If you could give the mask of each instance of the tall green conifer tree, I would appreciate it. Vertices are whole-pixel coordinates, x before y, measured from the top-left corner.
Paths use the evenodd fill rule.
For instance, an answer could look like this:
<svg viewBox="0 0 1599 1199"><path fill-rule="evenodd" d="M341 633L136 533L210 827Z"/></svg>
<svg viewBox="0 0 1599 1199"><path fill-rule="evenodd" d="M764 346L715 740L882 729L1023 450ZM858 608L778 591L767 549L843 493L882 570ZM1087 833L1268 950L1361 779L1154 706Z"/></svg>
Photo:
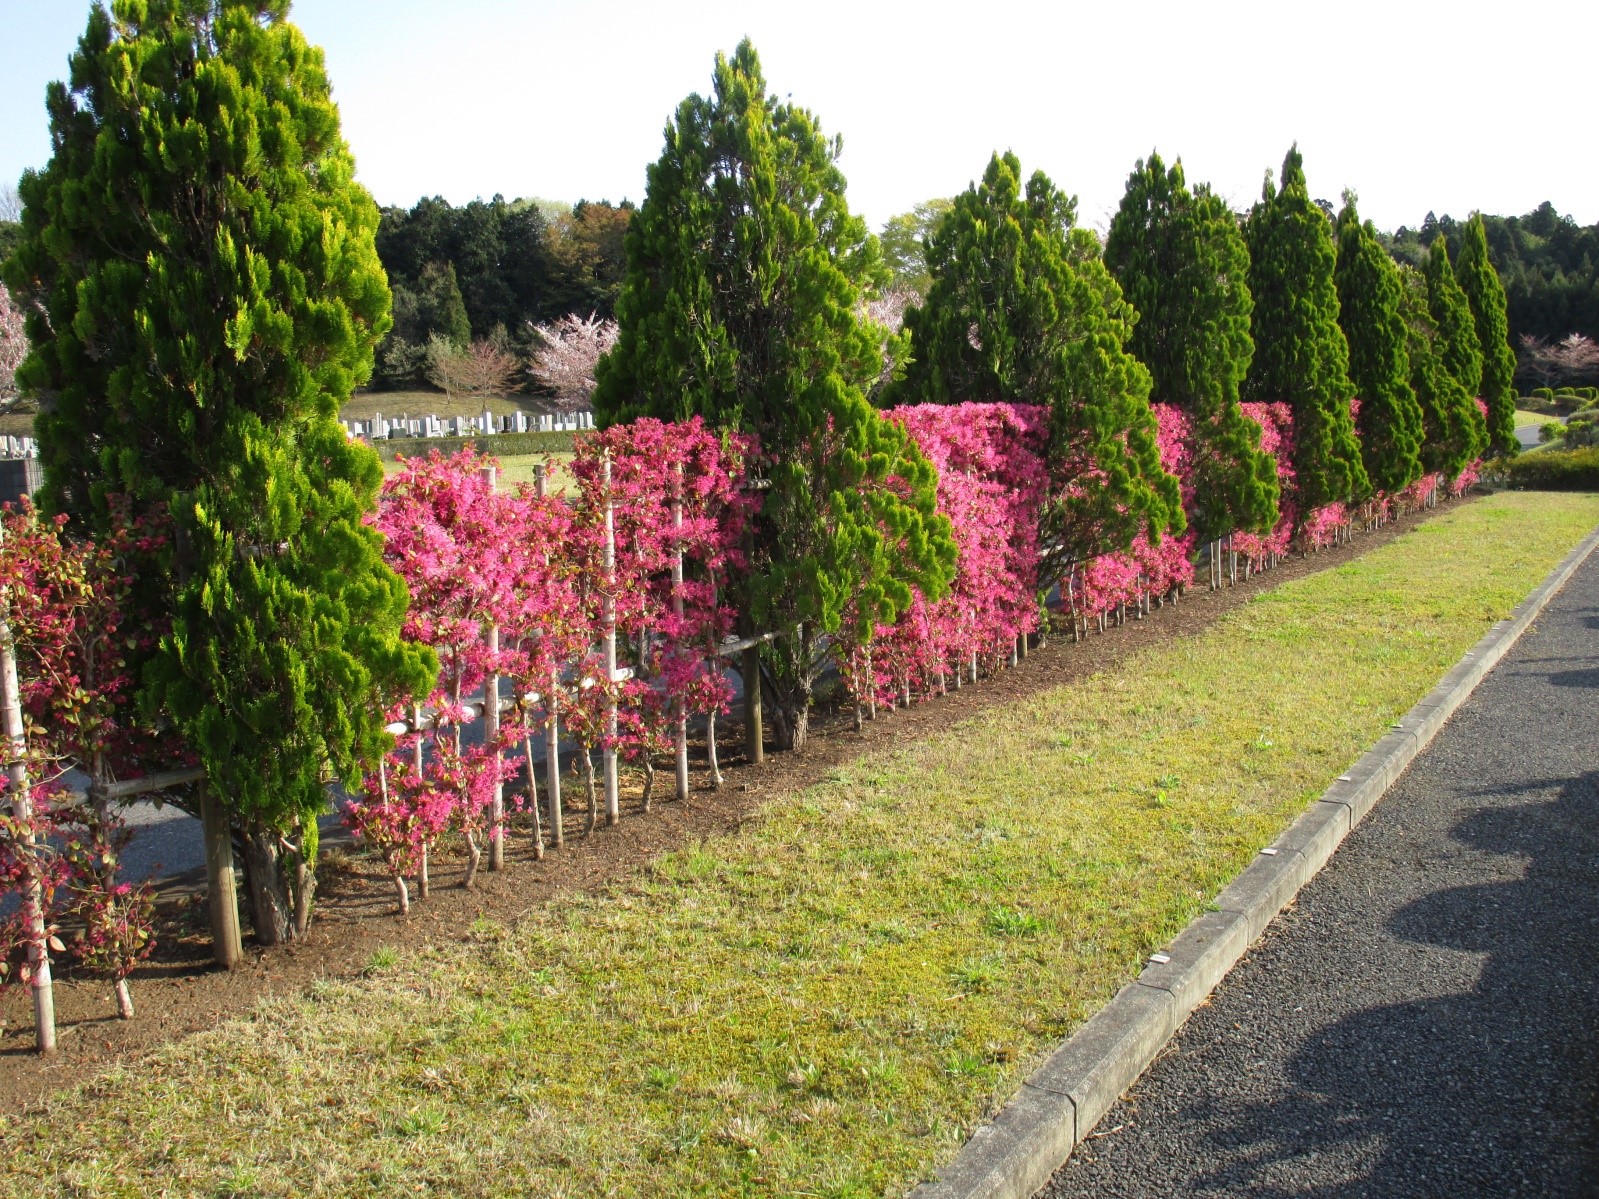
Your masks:
<svg viewBox="0 0 1599 1199"><path fill-rule="evenodd" d="M1300 521L1316 508L1334 502L1359 501L1371 493L1349 405L1353 390L1348 377L1348 347L1338 321L1338 298L1334 280L1336 257L1329 220L1309 197L1300 154L1295 146L1285 157L1280 188L1274 187L1269 172L1261 201L1254 206L1244 229L1251 255L1250 286L1255 302L1252 329L1256 349L1243 390L1248 400L1289 403L1294 416L1294 496Z"/></svg>
<svg viewBox="0 0 1599 1199"><path fill-rule="evenodd" d="M30 302L33 351L20 374L44 405L38 424L49 508L73 516L75 529L105 529L114 496L128 496L135 514L170 509L177 547L171 558L137 564L142 598L171 628L145 669L147 697L199 757L245 839L258 938L269 944L303 928L310 911L317 815L327 809L324 784L329 770L353 783L390 741L383 727L386 701L428 686L432 654L401 641L406 588L382 560L380 539L362 520L374 507L383 472L372 450L347 440L336 413L371 368L373 347L389 325L389 291L372 242L379 212L354 177L320 55L286 19L288 0L118 0L110 13L97 4L71 63L70 85L52 84L47 95L54 152L46 168L23 179L24 229L6 281Z"/></svg>
<svg viewBox="0 0 1599 1199"><path fill-rule="evenodd" d="M862 390L882 369L877 342L855 313L861 289L885 281L875 238L846 205L839 140L824 137L813 114L768 94L756 52L745 40L730 59L717 55L711 97L688 96L667 128L665 150L648 172L647 193L627 232L627 272L617 309L619 340L597 369L596 414L607 425L645 414L672 420L699 414L714 424L758 435L769 484L757 519L752 570L731 584L754 625L786 633L770 649L782 738L798 749L805 742L811 690L826 660L825 635L852 619L863 636L875 622L892 622L911 600L913 586L936 599L953 578L955 548L948 521L936 512L936 474L903 429L877 415Z"/></svg>
<svg viewBox="0 0 1599 1199"><path fill-rule="evenodd" d="M1440 332L1430 313L1427 279L1420 270L1407 265L1399 267L1401 284L1401 314L1406 330L1406 349L1410 381L1422 412L1424 437L1420 455L1424 471L1442 474L1453 480L1486 446L1486 426L1472 396L1443 365Z"/></svg>
<svg viewBox="0 0 1599 1199"><path fill-rule="evenodd" d="M1339 299L1339 321L1347 339L1351 380L1360 403L1357 423L1363 460L1372 487L1392 495L1422 475L1423 414L1410 381L1405 325L1401 315L1402 287L1396 265L1377 240L1374 226L1360 222L1353 193L1346 193L1344 207L1338 218L1338 252L1335 276Z"/></svg>
<svg viewBox="0 0 1599 1199"><path fill-rule="evenodd" d="M1454 272L1471 310L1483 363L1479 394L1488 407L1489 453L1514 456L1520 449L1515 432L1515 394L1512 386L1517 358L1509 343L1507 300L1503 285L1489 257L1485 227L1481 213L1474 213L1465 227Z"/></svg>
<svg viewBox="0 0 1599 1199"><path fill-rule="evenodd" d="M1446 236L1439 234L1430 248L1426 266L1429 310L1440 335L1439 350L1443 366L1471 397L1480 395L1483 372L1483 360L1471 308L1450 261Z"/></svg>
<svg viewBox="0 0 1599 1199"><path fill-rule="evenodd" d="M1036 171L1022 191L1020 161L1009 153L993 156L982 180L958 197L929 242L928 262L932 281L924 306L907 311L913 358L892 402L1023 402L1049 405L1052 414L1048 459L1056 496L1043 513L1042 542L1054 550L1045 557L1041 587L1058 580L1064 563L1124 548L1141 529L1154 537L1185 528L1178 484L1161 467L1149 397L1149 372L1126 348L1137 316L1106 267L1094 234L1075 227L1075 202ZM1074 486L1086 476L1097 479L1094 486Z"/></svg>
<svg viewBox="0 0 1599 1199"><path fill-rule="evenodd" d="M1250 327L1253 304L1248 285L1249 255L1236 219L1225 203L1204 185L1188 189L1180 160L1168 169L1154 153L1135 167L1106 242L1104 260L1139 316L1128 347L1151 372L1153 399L1178 406L1190 417L1194 496L1194 523L1199 540L1208 542L1236 530L1264 531L1276 524L1279 483L1273 456L1260 450L1261 429L1239 407L1240 388L1254 351Z"/></svg>

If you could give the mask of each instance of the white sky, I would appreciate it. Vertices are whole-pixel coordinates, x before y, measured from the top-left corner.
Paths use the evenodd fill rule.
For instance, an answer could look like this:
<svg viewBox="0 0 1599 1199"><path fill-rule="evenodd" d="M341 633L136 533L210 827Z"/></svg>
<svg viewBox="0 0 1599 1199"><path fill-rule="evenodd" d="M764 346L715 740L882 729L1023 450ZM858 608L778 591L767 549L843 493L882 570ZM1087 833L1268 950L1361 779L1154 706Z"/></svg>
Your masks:
<svg viewBox="0 0 1599 1199"><path fill-rule="evenodd" d="M981 172L991 150L1009 148L1080 198L1083 222L1103 226L1135 160L1155 148L1243 208L1295 138L1303 150L1312 194L1336 201L1345 186L1360 192L1362 212L1385 228L1418 224L1427 211L1524 213L1546 199L1584 223L1599 221L1599 160L1592 141L1593 96L1582 65L1599 40L1599 4L1529 0L1511 4L1384 2L1057 3L901 4L796 0L780 3L487 0L296 0L292 17L325 54L360 177L381 203L409 205L426 193L458 203L497 192L562 200L642 198L645 166L659 155L663 124L685 94L708 90L713 54L752 36L772 89L817 112L826 131L842 133L851 204L875 225L929 197L956 193ZM0 0L0 178L12 179L49 157L42 89L64 71L89 9L85 0Z"/></svg>

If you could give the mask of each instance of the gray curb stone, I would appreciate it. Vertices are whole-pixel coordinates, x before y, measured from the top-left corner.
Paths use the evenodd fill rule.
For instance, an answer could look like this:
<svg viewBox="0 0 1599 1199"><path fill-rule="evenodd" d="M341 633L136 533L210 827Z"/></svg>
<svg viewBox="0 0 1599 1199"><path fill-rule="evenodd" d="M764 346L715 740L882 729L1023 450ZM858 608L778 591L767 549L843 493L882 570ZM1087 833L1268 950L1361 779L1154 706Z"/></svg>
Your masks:
<svg viewBox="0 0 1599 1199"><path fill-rule="evenodd" d="M1330 858L1343 839L1380 799L1599 544L1596 529L1506 619L1497 623L1432 690L1289 827L1219 894L1213 911L1196 918L1163 952L1170 960L1151 964L1051 1054L991 1122L977 1129L952 1161L912 1192L911 1199L1027 1199L1041 1188L1277 915Z"/></svg>

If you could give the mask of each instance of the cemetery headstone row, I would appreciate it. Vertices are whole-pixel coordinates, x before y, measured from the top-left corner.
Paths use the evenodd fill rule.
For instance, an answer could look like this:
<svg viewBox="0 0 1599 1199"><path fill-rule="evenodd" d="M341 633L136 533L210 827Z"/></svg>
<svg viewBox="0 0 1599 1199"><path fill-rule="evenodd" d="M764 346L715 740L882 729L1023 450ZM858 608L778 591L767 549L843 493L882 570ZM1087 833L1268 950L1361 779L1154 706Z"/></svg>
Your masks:
<svg viewBox="0 0 1599 1199"><path fill-rule="evenodd" d="M538 414L521 411L497 416L486 410L479 416L441 418L433 414L417 417L401 416L391 419L377 412L371 419L342 421L349 436L366 440L418 438L468 437L509 433L568 431L575 432L594 428L593 413L588 411L551 414Z"/></svg>
<svg viewBox="0 0 1599 1199"><path fill-rule="evenodd" d="M30 436L22 436L0 435L0 459L37 459L39 455L36 440Z"/></svg>

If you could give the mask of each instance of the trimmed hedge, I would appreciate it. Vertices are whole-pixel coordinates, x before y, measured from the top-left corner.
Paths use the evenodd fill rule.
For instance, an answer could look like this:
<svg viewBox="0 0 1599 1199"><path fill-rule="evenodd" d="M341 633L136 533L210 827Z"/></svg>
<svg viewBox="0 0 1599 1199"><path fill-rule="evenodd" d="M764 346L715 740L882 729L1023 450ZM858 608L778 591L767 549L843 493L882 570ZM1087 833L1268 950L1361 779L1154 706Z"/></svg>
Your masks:
<svg viewBox="0 0 1599 1199"><path fill-rule="evenodd" d="M1505 486L1523 490L1578 491L1599 491L1599 446L1574 450L1550 450L1526 454L1494 464L1492 473L1500 476Z"/></svg>
<svg viewBox="0 0 1599 1199"><path fill-rule="evenodd" d="M378 439L370 443L384 461L394 461L398 456L421 457L436 449L447 455L453 454L469 443L473 443L481 453L502 457L548 453L569 453L574 450L574 431L531 431L522 433L509 433L460 437Z"/></svg>

